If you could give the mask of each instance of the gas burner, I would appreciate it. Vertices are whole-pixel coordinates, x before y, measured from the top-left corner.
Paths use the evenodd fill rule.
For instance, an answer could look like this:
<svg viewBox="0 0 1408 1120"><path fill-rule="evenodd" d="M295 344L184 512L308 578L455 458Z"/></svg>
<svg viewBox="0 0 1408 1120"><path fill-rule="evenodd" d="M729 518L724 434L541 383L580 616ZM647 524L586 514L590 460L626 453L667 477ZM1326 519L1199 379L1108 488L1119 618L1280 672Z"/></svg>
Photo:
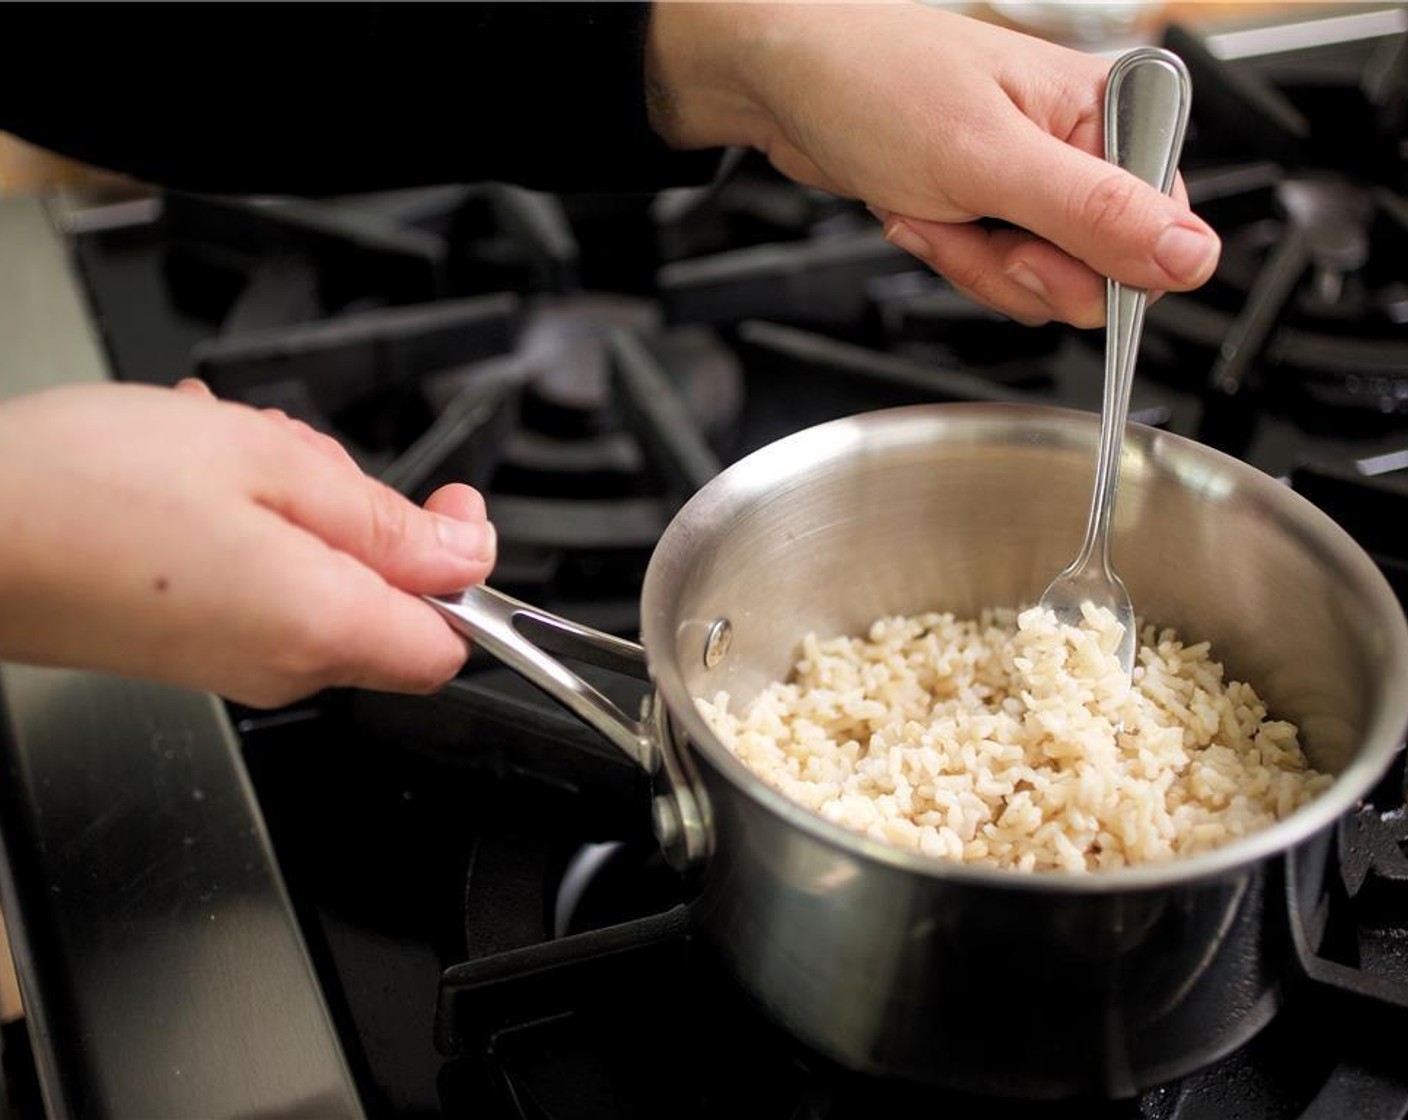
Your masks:
<svg viewBox="0 0 1408 1120"><path fill-rule="evenodd" d="M1194 76L1193 151L1186 174L1190 197L1224 238L1224 256L1215 279L1201 292L1169 297L1150 308L1150 326L1169 335L1180 355L1178 377L1201 377L1205 406L1197 437L1234 453L1247 454L1266 413L1287 415L1314 431L1332 427L1376 435L1402 429L1408 421L1408 337L1405 333L1403 253L1408 246L1408 201L1402 193L1408 169L1402 138L1402 83L1385 79L1403 67L1402 38L1386 40L1359 69L1343 77L1307 80L1288 64L1285 75L1270 77L1225 63L1194 35L1175 25L1165 35L1165 44L1185 58Z"/></svg>
<svg viewBox="0 0 1408 1120"><path fill-rule="evenodd" d="M1407 1089L1395 1052L1396 1027L1408 1020L1408 962L1388 938L1362 940L1345 951L1351 965L1304 953L1307 981L1293 993L1288 1009L1248 1045L1173 1084L1124 1101L1026 1101L986 1098L844 1071L788 1037L762 1009L751 1006L692 934L690 907L679 901L679 883L653 865L648 851L627 841L585 844L564 864L548 855L551 845L500 845L473 860L465 904L468 958L447 968L440 979L436 1018L436 1045L447 1060L438 1083L452 1112L498 1108L508 1117L645 1117L659 1114L661 1094L686 1084L691 1091L671 1097L670 1115L693 1120L739 1115L849 1119L910 1108L1012 1120L1211 1120L1232 1114L1293 1118L1399 1114ZM1399 767L1340 832L1343 871L1328 914L1292 900L1292 922L1330 922L1333 942L1375 925L1363 911L1401 898L1408 871L1404 858L1403 772ZM1358 1048L1352 1057L1312 1026L1326 1015L1378 1021L1380 1043ZM526 880L544 885L540 897L504 890ZM636 913L644 899L655 899L654 912ZM510 904L516 917L488 915Z"/></svg>
<svg viewBox="0 0 1408 1120"><path fill-rule="evenodd" d="M648 457L631 433L632 415L628 408L632 382L618 370L622 364L649 363L664 385L650 387L672 393L702 437L714 443L726 439L743 405L743 386L740 365L711 329L692 325L662 331L655 305L644 299L601 295L582 295L538 304L530 312L516 352L530 372L522 404L522 430L505 449L505 472L496 485L507 493L592 494L594 489L582 484L582 477L596 470L618 481L598 483L603 490L634 493L650 488L637 477L648 467Z"/></svg>
<svg viewBox="0 0 1408 1120"><path fill-rule="evenodd" d="M585 609L611 629L629 632L635 626L634 589L655 542L677 506L719 469L718 451L729 446L744 401L740 363L709 327L689 324L665 329L655 304L638 297L608 294L539 295L528 301L503 293L428 304L367 310L285 326L225 332L195 346L195 370L218 394L261 407L276 407L339 439L363 467L418 502L446 481L470 482L488 493L500 539L499 585L544 603L585 590L598 602ZM616 609L601 608L613 587L621 589Z"/></svg>
<svg viewBox="0 0 1408 1120"><path fill-rule="evenodd" d="M1365 267L1369 258L1369 221L1373 211L1372 194L1365 188L1340 179L1290 178L1277 185L1276 196L1289 225L1303 237L1313 279L1301 308L1309 315L1338 318L1358 323L1369 317L1369 310L1362 302L1346 298L1346 275L1353 276Z"/></svg>
<svg viewBox="0 0 1408 1120"><path fill-rule="evenodd" d="M502 295L378 310L281 327L222 334L199 343L193 350L194 371L219 395L261 407L276 407L322 431L337 436L364 468L379 474L427 432L435 418L426 389L437 377L507 350L516 330L522 307L516 296Z"/></svg>

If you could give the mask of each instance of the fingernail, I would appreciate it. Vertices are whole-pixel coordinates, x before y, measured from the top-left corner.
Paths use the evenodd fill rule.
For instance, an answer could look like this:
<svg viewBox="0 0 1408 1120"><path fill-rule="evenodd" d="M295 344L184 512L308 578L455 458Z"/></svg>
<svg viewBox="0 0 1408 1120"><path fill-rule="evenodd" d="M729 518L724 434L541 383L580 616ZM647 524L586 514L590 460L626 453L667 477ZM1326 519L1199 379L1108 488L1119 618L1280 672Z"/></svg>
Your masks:
<svg viewBox="0 0 1408 1120"><path fill-rule="evenodd" d="M1050 303L1047 288L1038 275L1026 264L1019 262L1013 262L1005 271L1007 276L1016 284L1045 303Z"/></svg>
<svg viewBox="0 0 1408 1120"><path fill-rule="evenodd" d="M916 232L903 221L895 220L885 227L884 236L889 243L904 251L925 260L931 251L927 242Z"/></svg>
<svg viewBox="0 0 1408 1120"><path fill-rule="evenodd" d="M495 553L496 535L492 525L487 522L467 522L443 516L436 516L436 529L438 540L444 549L469 560L480 561L493 559Z"/></svg>
<svg viewBox="0 0 1408 1120"><path fill-rule="evenodd" d="M1154 255L1157 263L1172 278L1186 284L1198 284L1210 277L1215 267L1218 254L1218 245L1215 237L1203 231L1175 224L1165 229L1157 242Z"/></svg>

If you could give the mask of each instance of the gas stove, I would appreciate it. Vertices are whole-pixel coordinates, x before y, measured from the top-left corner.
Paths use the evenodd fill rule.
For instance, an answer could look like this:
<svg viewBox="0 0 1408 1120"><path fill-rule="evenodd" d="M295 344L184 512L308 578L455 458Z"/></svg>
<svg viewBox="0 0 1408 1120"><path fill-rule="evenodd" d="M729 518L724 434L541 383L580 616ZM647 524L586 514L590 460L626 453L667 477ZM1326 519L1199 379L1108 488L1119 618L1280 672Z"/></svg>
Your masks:
<svg viewBox="0 0 1408 1120"><path fill-rule="evenodd" d="M651 837L647 790L614 749L507 670L479 654L433 698L336 690L270 713L132 681L4 665L3 896L25 994L33 1067L52 1115L108 1116L862 1117L889 1105L1004 1118L1408 1117L1408 1078L1397 1052L1408 1018L1408 828L1402 761L1338 831L1339 874L1327 898L1302 900L1301 978L1269 1025L1245 1047L1184 1078L1123 1101L1031 1102L980 1099L852 1074L806 1051L749 1004L690 934L695 883L665 866ZM861 206L786 183L755 155L734 153L711 186L638 197L552 196L495 183L313 200L146 196L103 207L0 206L2 238L32 262L21 286L0 286L0 386L12 394L45 379L206 380L219 395L285 411L339 438L364 468L417 501L450 479L480 487L501 536L495 587L593 627L634 637L641 577L659 533L685 499L727 463L797 428L868 409L931 401L1036 401L1099 409L1102 335L1055 326L1027 329L977 307L887 244ZM1164 36L1192 69L1196 97L1183 171L1194 203L1224 237L1225 260L1207 288L1152 305L1130 415L1232 452L1296 488L1346 526L1407 596L1408 561L1398 528L1408 515L1407 19L1400 7L1355 6L1326 19L1202 37L1174 26ZM628 711L642 700L642 685L588 669L586 675Z"/></svg>

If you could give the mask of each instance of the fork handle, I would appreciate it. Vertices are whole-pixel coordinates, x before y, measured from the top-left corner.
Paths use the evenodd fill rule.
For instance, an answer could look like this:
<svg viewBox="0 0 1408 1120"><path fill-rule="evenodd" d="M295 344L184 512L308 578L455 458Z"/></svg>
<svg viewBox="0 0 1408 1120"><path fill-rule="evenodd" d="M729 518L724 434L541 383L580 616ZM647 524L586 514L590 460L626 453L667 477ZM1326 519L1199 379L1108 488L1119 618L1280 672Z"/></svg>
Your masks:
<svg viewBox="0 0 1408 1120"><path fill-rule="evenodd" d="M1186 67L1179 57L1162 48L1144 47L1122 54L1110 71L1105 98L1105 137L1106 159L1167 194L1171 191L1184 138L1191 102L1191 81ZM1109 559L1109 528L1118 487L1119 455L1128 409L1135 361L1148 294L1107 279L1107 343L1102 422L1094 492L1081 559L1090 560L1096 553L1107 567Z"/></svg>

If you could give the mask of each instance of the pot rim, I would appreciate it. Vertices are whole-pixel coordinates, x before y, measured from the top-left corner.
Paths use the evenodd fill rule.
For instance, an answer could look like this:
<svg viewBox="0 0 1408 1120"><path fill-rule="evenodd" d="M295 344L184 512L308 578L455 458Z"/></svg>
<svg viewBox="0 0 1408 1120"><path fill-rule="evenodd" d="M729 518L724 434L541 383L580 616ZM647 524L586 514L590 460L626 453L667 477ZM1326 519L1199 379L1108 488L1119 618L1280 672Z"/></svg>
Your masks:
<svg viewBox="0 0 1408 1120"><path fill-rule="evenodd" d="M1281 482L1234 457L1187 438L1131 422L1125 441L1155 451L1206 459L1237 475L1255 498L1288 510L1315 539L1336 545L1368 600L1392 623L1382 661L1393 683L1352 760L1325 792L1284 819L1213 850L1190 857L1094 872L1020 872L928 857L878 841L830 821L769 786L722 744L699 712L674 659L651 654L651 648L668 648L674 636L664 630L673 593L667 571L672 553L687 553L698 538L721 531L725 512L776 489L779 482L862 447L876 433L925 423L937 416L1010 426L1015 421L1031 425L1034 442L1074 423L1097 429L1100 418L1091 413L1055 406L967 402L903 406L842 418L796 432L746 455L700 489L672 520L650 560L642 592L642 631L650 677L674 728L682 730L691 747L732 787L802 832L843 852L905 872L998 889L1039 892L1106 893L1163 888L1224 875L1285 852L1334 824L1378 782L1403 744L1408 722L1408 622L1393 590L1367 553L1329 516Z"/></svg>

